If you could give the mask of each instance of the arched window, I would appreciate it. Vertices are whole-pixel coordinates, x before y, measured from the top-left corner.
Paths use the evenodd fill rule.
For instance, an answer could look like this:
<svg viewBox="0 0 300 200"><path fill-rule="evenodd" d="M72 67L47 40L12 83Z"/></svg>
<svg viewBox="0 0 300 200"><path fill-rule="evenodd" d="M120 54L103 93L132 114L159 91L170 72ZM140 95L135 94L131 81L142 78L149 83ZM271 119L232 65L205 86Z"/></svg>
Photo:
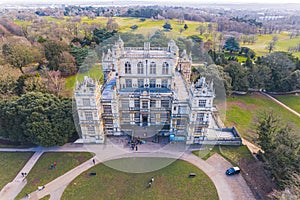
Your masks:
<svg viewBox="0 0 300 200"><path fill-rule="evenodd" d="M150 65L150 74L156 74L156 66L155 62L151 62Z"/></svg>
<svg viewBox="0 0 300 200"><path fill-rule="evenodd" d="M131 74L131 64L128 62L126 62L125 65L125 74Z"/></svg>
<svg viewBox="0 0 300 200"><path fill-rule="evenodd" d="M166 62L164 62L162 68L162 74L168 74L169 72L169 64Z"/></svg>
<svg viewBox="0 0 300 200"><path fill-rule="evenodd" d="M144 67L142 62L139 62L137 65L137 73L139 74L143 74L144 72Z"/></svg>

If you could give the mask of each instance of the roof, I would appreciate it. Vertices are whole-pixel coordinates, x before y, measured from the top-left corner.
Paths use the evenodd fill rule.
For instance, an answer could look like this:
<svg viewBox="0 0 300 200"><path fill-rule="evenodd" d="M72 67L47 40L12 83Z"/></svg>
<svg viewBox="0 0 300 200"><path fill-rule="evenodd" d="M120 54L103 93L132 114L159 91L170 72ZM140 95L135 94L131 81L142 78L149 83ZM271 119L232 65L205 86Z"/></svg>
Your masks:
<svg viewBox="0 0 300 200"><path fill-rule="evenodd" d="M238 167L234 167L232 168L236 171L240 170L240 168Z"/></svg>

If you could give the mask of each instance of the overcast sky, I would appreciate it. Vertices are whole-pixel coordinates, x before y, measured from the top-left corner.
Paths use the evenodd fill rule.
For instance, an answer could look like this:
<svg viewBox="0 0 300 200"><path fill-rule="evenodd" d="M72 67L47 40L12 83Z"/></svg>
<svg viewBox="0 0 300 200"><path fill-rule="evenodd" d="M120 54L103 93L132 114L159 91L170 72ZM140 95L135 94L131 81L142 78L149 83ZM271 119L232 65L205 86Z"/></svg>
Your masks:
<svg viewBox="0 0 300 200"><path fill-rule="evenodd" d="M198 4L205 3L255 3L268 3L272 4L277 3L300 3L300 1L298 0L283 0L285 1L279 0L149 0L133 0L133 2L137 1L141 2L141 1L146 3L148 4L158 2L163 3L161 2L176 3L181 3L185 2L194 3L200 3ZM22 3L29 3L33 4L36 3L40 4L45 3L52 3L67 4L78 3L83 4L87 4L90 2L98 3L101 4L101 2L114 2L112 3L117 4L120 2L124 2L124 0L73 0L1 0L0 3L7 3L11 4Z"/></svg>

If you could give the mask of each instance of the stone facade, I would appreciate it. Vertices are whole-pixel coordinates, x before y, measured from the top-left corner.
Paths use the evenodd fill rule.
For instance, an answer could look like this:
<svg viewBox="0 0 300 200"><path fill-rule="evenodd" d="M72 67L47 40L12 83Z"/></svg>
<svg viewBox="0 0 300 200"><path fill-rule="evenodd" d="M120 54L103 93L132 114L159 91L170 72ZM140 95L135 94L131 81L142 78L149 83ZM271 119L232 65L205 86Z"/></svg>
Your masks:
<svg viewBox="0 0 300 200"><path fill-rule="evenodd" d="M143 47L125 47L123 42L120 38L113 47L107 53L103 55L102 61L103 71L105 75L105 85L99 85L96 81L86 77L83 83L77 84L75 95L83 142L93 142L104 143L106 135L122 135L126 134L138 137L167 136L171 135L174 140L184 140L187 144L198 143L206 138L208 133L208 129L212 122L213 101L215 96L213 83L207 83L204 77L200 78L195 84L190 82L190 78L192 59L183 51L180 55L178 48L173 40L169 41L168 46L164 48L151 47L149 42L145 42Z"/></svg>

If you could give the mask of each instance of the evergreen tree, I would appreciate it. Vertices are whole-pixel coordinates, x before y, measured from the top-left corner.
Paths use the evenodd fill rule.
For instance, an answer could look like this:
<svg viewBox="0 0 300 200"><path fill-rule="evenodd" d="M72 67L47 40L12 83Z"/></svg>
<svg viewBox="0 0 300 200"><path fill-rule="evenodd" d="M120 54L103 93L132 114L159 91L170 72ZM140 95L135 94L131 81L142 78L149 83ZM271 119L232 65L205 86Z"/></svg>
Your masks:
<svg viewBox="0 0 300 200"><path fill-rule="evenodd" d="M238 52L240 49L240 47L238 41L233 37L229 37L225 42L225 44L223 48L229 51L230 51L230 53L234 52Z"/></svg>

